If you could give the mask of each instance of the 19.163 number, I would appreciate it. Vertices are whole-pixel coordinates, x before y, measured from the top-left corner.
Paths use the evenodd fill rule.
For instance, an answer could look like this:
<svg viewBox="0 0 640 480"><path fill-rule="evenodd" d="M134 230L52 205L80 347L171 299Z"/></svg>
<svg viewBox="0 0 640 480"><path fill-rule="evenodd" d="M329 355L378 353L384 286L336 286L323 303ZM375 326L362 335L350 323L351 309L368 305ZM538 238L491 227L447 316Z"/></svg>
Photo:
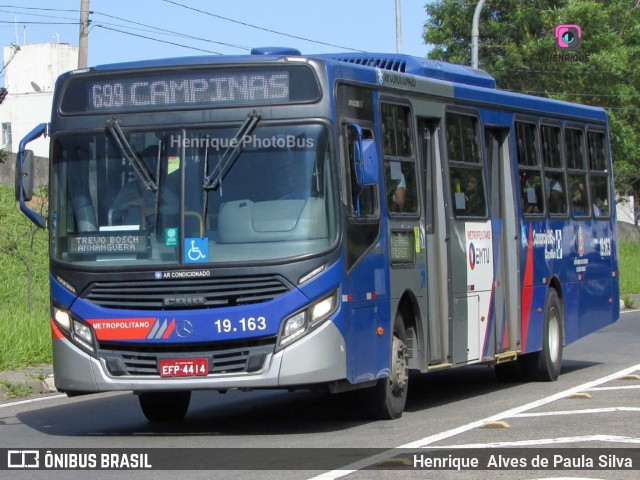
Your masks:
<svg viewBox="0 0 640 480"><path fill-rule="evenodd" d="M219 319L214 322L214 326L218 334L219 333L244 332L262 331L267 329L267 322L265 317L260 316L256 318L252 317L247 318L243 317L236 321L233 321L229 319Z"/></svg>

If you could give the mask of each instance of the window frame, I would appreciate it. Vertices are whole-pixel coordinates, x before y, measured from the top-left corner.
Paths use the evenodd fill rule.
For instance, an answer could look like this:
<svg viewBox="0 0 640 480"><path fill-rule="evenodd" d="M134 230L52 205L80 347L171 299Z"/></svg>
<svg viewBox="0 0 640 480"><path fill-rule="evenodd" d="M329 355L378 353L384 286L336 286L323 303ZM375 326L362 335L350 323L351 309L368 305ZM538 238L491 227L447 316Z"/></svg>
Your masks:
<svg viewBox="0 0 640 480"><path fill-rule="evenodd" d="M489 212L487 196L486 166L485 162L483 138L480 117L476 111L472 111L456 109L449 109L445 111L444 126L444 141L446 150L448 170L448 180L451 191L451 202L453 215L457 219L465 219L484 220L489 218ZM460 143L458 152L462 152L462 159L452 159L450 153L452 144L450 140L450 125L449 120L453 117L472 119L474 130L474 137L470 143L476 147L471 149L476 161L468 161L465 152L469 152L465 145L465 126L460 122L456 122L459 126L456 136ZM463 191L463 183L466 188L470 180L475 178L482 191L473 193L483 200L482 213L468 212L469 208L466 204L471 204L468 200L471 192ZM460 202L464 202L464 208L455 208ZM464 201L462 196L464 193Z"/></svg>
<svg viewBox="0 0 640 480"><path fill-rule="evenodd" d="M542 167L542 156L539 138L540 134L537 120L535 119L520 117L515 117L513 129L515 133L514 138L516 149L516 162L518 170L518 184L520 203L520 207L525 218L540 218L545 216L547 209L544 180L544 173ZM536 191L536 195L540 197L536 203L528 202L528 197L523 188L524 182L522 177L538 179L535 184L530 186ZM520 144L520 126L529 126L529 131L533 131L533 149L526 145ZM539 210L527 212L527 209L532 205ZM527 163L521 162L523 150L526 153L525 158ZM535 158L535 164L532 164L530 160L532 153ZM526 209L524 203L527 198L527 207ZM531 137L528 137L524 139L525 143Z"/></svg>
<svg viewBox="0 0 640 480"><path fill-rule="evenodd" d="M580 177L583 179L584 187L584 193L586 196L586 210L583 214L576 210L573 198L573 193L567 196L571 206L571 214L574 218L583 219L591 216L591 189L587 166L586 147L585 142L586 136L583 126L574 124L564 124L563 133L565 141L565 147L567 176L569 181L567 185L573 192L573 187L569 183L573 183L573 179ZM578 132L580 135L580 144L578 154L580 158L578 163L574 162L575 154L574 141L569 141L570 137L567 132Z"/></svg>
<svg viewBox="0 0 640 480"><path fill-rule="evenodd" d="M611 177L612 173L610 169L611 164L610 155L610 144L608 136L605 130L587 127L585 136L586 147L586 166L588 170L589 182L590 205L594 205L597 201L594 191L596 178L600 184L600 179L605 179L605 183L607 196L607 213L598 215L595 208L593 210L593 216L597 219L610 219L612 214L611 181ZM591 157L592 151L590 140L591 134L596 134L601 135L602 140L602 151L603 155L602 160L604 170L598 170L592 167L592 161Z"/></svg>
<svg viewBox="0 0 640 480"><path fill-rule="evenodd" d="M420 186L418 171L415 126L415 119L411 103L392 97L384 96L379 99L379 113L380 140L382 147L383 174L381 180L382 196L387 210L389 217L419 217L421 213ZM400 109L405 109L406 130L408 134L409 148L410 152L409 156L399 154L397 147L397 128L394 129L396 144L395 152L388 153L386 144L387 126L384 111L385 105L396 109L395 114ZM387 161L399 164L405 183L405 203L410 195L413 197L412 201L414 208L410 211L397 211L391 208L392 204L387 194L387 180L384 165ZM414 191L411 192L409 186L412 182ZM414 180L410 180L412 174Z"/></svg>
<svg viewBox="0 0 640 480"><path fill-rule="evenodd" d="M540 146L541 163L544 180L544 186L545 210L552 218L565 218L569 216L570 212L569 205L567 176L566 172L567 160L565 149L565 139L563 134L564 130L561 123L542 118L539 123L539 135L538 139ZM553 129L557 130L559 143L558 148L558 154L559 165L548 165L546 154L552 152L545 145L544 132L549 129ZM551 196L553 192L552 182L560 183L561 191L563 197L561 201L562 210L558 211L552 211L551 204Z"/></svg>

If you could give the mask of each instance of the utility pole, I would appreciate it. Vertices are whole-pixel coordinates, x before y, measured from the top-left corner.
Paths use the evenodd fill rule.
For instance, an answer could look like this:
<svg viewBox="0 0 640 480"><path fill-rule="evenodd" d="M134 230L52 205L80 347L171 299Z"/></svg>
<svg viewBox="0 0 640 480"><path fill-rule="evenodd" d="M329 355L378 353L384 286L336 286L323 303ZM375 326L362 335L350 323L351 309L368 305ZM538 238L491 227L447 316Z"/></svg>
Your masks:
<svg viewBox="0 0 640 480"><path fill-rule="evenodd" d="M89 22L89 0L81 0L80 20L79 39L78 68L87 68L88 46Z"/></svg>
<svg viewBox="0 0 640 480"><path fill-rule="evenodd" d="M472 31L471 38L472 42L471 49L472 47L471 57L472 63L472 67L476 69L478 68L478 53L479 31L479 20L480 14L486 0L479 0L474 13L472 25Z"/></svg>
<svg viewBox="0 0 640 480"><path fill-rule="evenodd" d="M396 45L397 53L402 53L402 41L401 18L401 0L395 0L396 20Z"/></svg>

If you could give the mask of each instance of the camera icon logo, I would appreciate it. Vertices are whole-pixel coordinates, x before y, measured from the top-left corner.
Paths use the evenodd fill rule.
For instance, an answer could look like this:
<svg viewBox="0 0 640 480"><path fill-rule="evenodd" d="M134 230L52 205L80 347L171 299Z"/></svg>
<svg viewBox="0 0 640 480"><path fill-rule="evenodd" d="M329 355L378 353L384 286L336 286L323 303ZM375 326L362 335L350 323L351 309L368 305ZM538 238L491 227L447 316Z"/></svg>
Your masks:
<svg viewBox="0 0 640 480"><path fill-rule="evenodd" d="M557 48L564 50L578 50L581 48L582 38L582 32L581 27L575 24L563 24L557 26L555 30L555 35Z"/></svg>

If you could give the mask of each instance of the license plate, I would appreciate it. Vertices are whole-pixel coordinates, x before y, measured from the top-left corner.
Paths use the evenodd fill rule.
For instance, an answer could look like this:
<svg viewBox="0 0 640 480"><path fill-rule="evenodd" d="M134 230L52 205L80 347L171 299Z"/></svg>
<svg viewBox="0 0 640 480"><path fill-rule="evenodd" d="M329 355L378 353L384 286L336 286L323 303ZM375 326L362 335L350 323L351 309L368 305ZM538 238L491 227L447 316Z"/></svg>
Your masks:
<svg viewBox="0 0 640 480"><path fill-rule="evenodd" d="M208 375L209 363L207 358L194 358L190 359L161 359L158 366L160 376L165 377L180 377L203 376Z"/></svg>

